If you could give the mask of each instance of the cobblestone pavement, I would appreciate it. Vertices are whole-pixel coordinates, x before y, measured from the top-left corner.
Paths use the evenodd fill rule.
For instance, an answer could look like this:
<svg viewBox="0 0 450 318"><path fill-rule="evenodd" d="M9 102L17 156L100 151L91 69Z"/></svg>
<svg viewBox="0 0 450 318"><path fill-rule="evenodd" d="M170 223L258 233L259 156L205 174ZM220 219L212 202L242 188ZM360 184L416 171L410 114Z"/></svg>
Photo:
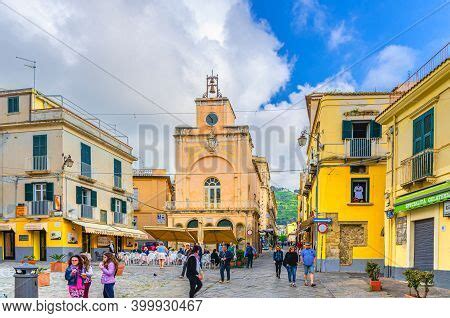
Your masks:
<svg viewBox="0 0 450 318"><path fill-rule="evenodd" d="M204 286L197 297L289 297L293 298L304 297L403 297L408 290L405 283L389 279L383 279L383 292L370 292L366 276L362 274L336 273L316 273L316 288L303 286L303 269L299 267L297 283L298 287L294 288L289 286L286 272L283 268L281 279L277 279L274 274L274 265L268 252L261 257L255 260L253 269L240 268L232 269L230 283L222 284L218 283L220 275L218 270L205 270ZM181 266L171 266L163 269L153 266L141 266L135 265L126 267L123 276L117 277L116 292L116 297L184 297L188 295L189 285L187 279L179 279ZM39 297L68 297L65 280L62 273L51 273L51 286L39 288ZM9 297L14 297L14 282L12 266L17 263L5 262L0 264L0 295L5 294ZM90 297L102 297L102 286L100 282L100 271L94 263L94 280L90 293ZM437 288L432 288L429 297L450 297L450 290ZM43 268L49 265L42 264Z"/></svg>

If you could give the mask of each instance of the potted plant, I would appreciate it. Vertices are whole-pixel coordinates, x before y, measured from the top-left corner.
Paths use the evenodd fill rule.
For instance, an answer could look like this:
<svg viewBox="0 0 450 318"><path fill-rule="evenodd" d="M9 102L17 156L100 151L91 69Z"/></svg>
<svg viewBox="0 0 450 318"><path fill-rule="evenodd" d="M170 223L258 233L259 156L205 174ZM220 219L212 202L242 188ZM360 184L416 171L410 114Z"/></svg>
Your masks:
<svg viewBox="0 0 450 318"><path fill-rule="evenodd" d="M49 269L40 267L36 270L36 272L38 275L38 287L50 286L50 272L46 271Z"/></svg>
<svg viewBox="0 0 450 318"><path fill-rule="evenodd" d="M33 255L26 255L26 257L25 255L21 261L22 265L23 263L27 263L31 265L37 264L36 263L37 261L35 259Z"/></svg>
<svg viewBox="0 0 450 318"><path fill-rule="evenodd" d="M380 272L381 272L379 264L372 262L368 262L366 266L366 272L368 275L370 279L370 284L372 292L373 291L381 291L382 287L381 285L381 281L379 280Z"/></svg>
<svg viewBox="0 0 450 318"><path fill-rule="evenodd" d="M119 263L117 271L116 276L122 276L124 271L125 265L124 260L120 257L118 257L118 259Z"/></svg>
<svg viewBox="0 0 450 318"><path fill-rule="evenodd" d="M63 261L66 256L65 254L54 254L49 257L54 260L54 262L50 262L50 268L51 272L65 272L66 269L68 265L67 264L67 263Z"/></svg>
<svg viewBox="0 0 450 318"><path fill-rule="evenodd" d="M244 254L245 254L243 250L240 249L236 251L236 265L237 267L241 267L243 264L244 258Z"/></svg>
<svg viewBox="0 0 450 318"><path fill-rule="evenodd" d="M430 285L433 285L434 277L434 272L415 270L417 269L408 269L403 274L406 278L409 289L409 294L405 294L405 296L409 297L426 298L428 294ZM420 295L419 288L420 284L424 286L424 292L422 296ZM416 294L412 296L412 289L414 289Z"/></svg>

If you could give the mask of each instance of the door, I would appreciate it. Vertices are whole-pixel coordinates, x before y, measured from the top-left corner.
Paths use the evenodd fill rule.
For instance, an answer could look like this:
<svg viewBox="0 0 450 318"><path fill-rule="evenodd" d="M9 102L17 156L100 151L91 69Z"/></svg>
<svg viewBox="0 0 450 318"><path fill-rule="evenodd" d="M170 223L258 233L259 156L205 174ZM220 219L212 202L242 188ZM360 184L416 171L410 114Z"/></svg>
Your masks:
<svg viewBox="0 0 450 318"><path fill-rule="evenodd" d="M123 243L123 238L121 237L116 237L116 253L120 252L122 251Z"/></svg>
<svg viewBox="0 0 450 318"><path fill-rule="evenodd" d="M40 256L39 260L42 261L47 261L47 248L46 231L42 230L40 231L39 232L40 251Z"/></svg>
<svg viewBox="0 0 450 318"><path fill-rule="evenodd" d="M371 157L371 144L369 136L369 122L352 122L352 137L350 145L350 157Z"/></svg>
<svg viewBox="0 0 450 318"><path fill-rule="evenodd" d="M90 253L91 253L91 235L88 233L83 232L82 235L82 246L83 252Z"/></svg>
<svg viewBox="0 0 450 318"><path fill-rule="evenodd" d="M413 154L414 156L412 160L412 180L417 180L427 176L431 176L433 173L433 151L425 152L425 150L433 148L434 140L434 110L431 109L413 121Z"/></svg>
<svg viewBox="0 0 450 318"><path fill-rule="evenodd" d="M414 222L414 268L422 270L433 270L434 266L434 218L429 219L421 220Z"/></svg>
<svg viewBox="0 0 450 318"><path fill-rule="evenodd" d="M7 260L14 260L15 258L15 232L11 231L7 231L9 232L3 232L3 237L4 243L3 241L4 253L4 259Z"/></svg>

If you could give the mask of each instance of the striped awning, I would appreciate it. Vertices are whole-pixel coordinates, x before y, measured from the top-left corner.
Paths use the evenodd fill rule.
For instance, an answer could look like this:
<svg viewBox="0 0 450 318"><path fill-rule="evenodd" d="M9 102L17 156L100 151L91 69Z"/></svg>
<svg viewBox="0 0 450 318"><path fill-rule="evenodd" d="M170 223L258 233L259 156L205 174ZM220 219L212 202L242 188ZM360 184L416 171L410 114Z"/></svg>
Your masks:
<svg viewBox="0 0 450 318"><path fill-rule="evenodd" d="M15 227L13 227L13 224L9 223L0 223L0 231L15 231Z"/></svg>
<svg viewBox="0 0 450 318"><path fill-rule="evenodd" d="M34 223L26 223L24 226L24 230L31 231L39 231L43 230L47 231L47 223L42 222L36 223L32 222Z"/></svg>
<svg viewBox="0 0 450 318"><path fill-rule="evenodd" d="M93 223L78 221L71 221L75 224L79 225L83 227L86 233L103 235L116 236L123 236L122 232L121 232L113 227L105 224L101 224Z"/></svg>

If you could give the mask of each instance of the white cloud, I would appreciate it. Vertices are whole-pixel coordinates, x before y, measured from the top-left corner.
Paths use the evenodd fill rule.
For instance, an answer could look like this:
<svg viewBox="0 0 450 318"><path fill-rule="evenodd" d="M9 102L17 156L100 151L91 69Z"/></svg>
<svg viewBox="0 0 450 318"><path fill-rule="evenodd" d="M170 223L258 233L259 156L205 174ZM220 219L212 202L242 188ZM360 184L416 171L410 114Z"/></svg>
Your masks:
<svg viewBox="0 0 450 318"><path fill-rule="evenodd" d="M328 42L328 47L332 50L336 49L337 48L341 45L351 41L353 38L351 31L348 30L345 24L345 22L341 22L340 24L331 30L330 35Z"/></svg>
<svg viewBox="0 0 450 318"><path fill-rule="evenodd" d="M391 45L386 47L378 53L364 80L363 79L362 88L368 90L390 90L407 78L407 73L413 69L415 65L417 56L416 51L406 46L396 45Z"/></svg>

